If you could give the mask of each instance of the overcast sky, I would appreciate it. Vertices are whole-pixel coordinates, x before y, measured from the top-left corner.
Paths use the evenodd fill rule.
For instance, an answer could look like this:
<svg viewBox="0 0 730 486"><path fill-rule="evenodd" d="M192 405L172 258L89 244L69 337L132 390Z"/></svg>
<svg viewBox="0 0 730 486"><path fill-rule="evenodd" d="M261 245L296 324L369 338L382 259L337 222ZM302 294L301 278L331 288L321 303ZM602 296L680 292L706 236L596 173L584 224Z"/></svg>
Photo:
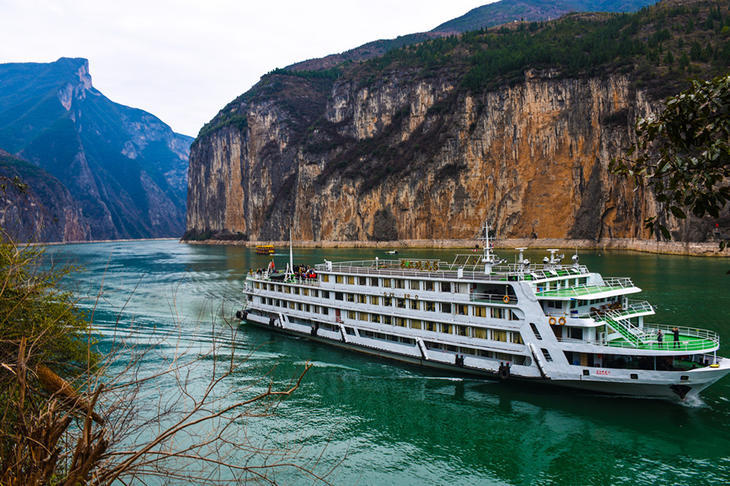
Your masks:
<svg viewBox="0 0 730 486"><path fill-rule="evenodd" d="M114 101L146 110L158 116L175 130L192 136L228 102L247 90L267 71L303 60L343 51L373 40L430 30L443 22L494 0L313 0L307 1L285 0L256 1L230 0L0 0L0 62L50 62L62 56L88 58L94 86Z"/></svg>

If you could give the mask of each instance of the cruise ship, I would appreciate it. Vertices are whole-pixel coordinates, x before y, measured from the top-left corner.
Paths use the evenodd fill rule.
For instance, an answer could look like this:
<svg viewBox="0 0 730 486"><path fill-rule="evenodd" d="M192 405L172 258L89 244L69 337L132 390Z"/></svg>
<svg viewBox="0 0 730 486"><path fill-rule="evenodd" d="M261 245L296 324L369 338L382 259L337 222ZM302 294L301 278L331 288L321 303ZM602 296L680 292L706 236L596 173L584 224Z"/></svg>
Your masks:
<svg viewBox="0 0 730 486"><path fill-rule="evenodd" d="M295 266L291 254L285 272L277 272L272 268L249 272L244 283L245 303L235 315L245 322L343 348L462 375L469 374L485 378L538 382L602 393L681 400L692 398L730 371L730 359L717 356L720 342L717 332L691 327L655 324L644 321L656 312L649 302L635 298L642 291L627 277L604 277L580 264L577 253L568 263L562 263L563 255L553 248L540 264L531 263L518 247L519 256L512 265L498 258L491 247L489 229L484 225L484 249L475 254L459 255L450 263L434 259L407 258L333 262L327 260L312 267Z"/></svg>

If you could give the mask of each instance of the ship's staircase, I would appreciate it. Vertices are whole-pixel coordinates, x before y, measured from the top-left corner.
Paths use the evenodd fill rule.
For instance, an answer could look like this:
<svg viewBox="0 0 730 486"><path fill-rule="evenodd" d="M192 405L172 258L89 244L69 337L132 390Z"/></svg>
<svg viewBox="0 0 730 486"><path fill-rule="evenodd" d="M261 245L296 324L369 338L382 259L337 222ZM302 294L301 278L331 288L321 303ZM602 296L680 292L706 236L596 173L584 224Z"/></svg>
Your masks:
<svg viewBox="0 0 730 486"><path fill-rule="evenodd" d="M629 343L635 347L639 347L645 344L654 337L652 334L639 327L634 325L630 320L631 317L642 315L654 314L654 309L648 302L644 301L638 302L630 302L625 308L619 309L612 309L605 311L592 312L591 316L596 322L605 324L612 329L617 332Z"/></svg>

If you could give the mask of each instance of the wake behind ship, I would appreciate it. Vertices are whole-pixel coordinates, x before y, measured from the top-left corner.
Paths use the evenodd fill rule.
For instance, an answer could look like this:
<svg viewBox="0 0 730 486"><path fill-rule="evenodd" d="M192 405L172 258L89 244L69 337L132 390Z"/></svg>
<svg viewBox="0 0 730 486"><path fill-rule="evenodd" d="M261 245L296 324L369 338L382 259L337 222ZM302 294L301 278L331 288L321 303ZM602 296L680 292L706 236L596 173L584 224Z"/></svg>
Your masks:
<svg viewBox="0 0 730 486"><path fill-rule="evenodd" d="M247 322L341 347L423 366L505 380L528 380L598 392L656 398L689 399L730 372L730 359L718 357L719 336L711 330L648 323L643 319L656 313L649 302L628 298L642 291L628 278L604 277L579 264L576 254L571 264L564 264L556 249L538 265L524 258L521 248L517 263L507 265L492 252L487 225L483 254L458 255L451 264L434 259L369 260L341 262L325 262L307 270L294 272L293 259L283 274L270 270L248 273L245 284L245 305L236 315Z"/></svg>

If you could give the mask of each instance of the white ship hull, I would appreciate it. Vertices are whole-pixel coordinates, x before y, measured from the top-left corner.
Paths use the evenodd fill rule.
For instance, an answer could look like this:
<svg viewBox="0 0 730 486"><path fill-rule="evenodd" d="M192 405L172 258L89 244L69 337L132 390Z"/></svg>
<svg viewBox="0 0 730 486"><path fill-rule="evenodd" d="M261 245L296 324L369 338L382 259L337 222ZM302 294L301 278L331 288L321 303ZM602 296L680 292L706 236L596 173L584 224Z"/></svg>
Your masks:
<svg viewBox="0 0 730 486"><path fill-rule="evenodd" d="M517 381L575 389L591 393L617 395L640 398L679 400L691 400L698 396L700 392L730 372L730 359L718 358L717 367L705 367L690 371L690 380L682 381L680 372L654 371L640 381L632 378L630 373L622 373L618 370L593 370L612 374L615 376L597 375L590 377L584 377L579 368L574 371L576 378L552 378L542 375L532 367L512 366L508 375L500 372L497 363L471 365L468 361L461 366L448 362L448 358L426 358L414 348L409 354L381 348L379 343L366 339L350 337L349 341L341 333L319 330L316 335L311 334L311 326L293 323L283 315L275 319L272 326L271 317L259 315L254 312L247 312L246 322L279 333L306 339L371 356L377 357L426 368L440 370L449 374L502 381ZM678 391L673 387L683 387Z"/></svg>

